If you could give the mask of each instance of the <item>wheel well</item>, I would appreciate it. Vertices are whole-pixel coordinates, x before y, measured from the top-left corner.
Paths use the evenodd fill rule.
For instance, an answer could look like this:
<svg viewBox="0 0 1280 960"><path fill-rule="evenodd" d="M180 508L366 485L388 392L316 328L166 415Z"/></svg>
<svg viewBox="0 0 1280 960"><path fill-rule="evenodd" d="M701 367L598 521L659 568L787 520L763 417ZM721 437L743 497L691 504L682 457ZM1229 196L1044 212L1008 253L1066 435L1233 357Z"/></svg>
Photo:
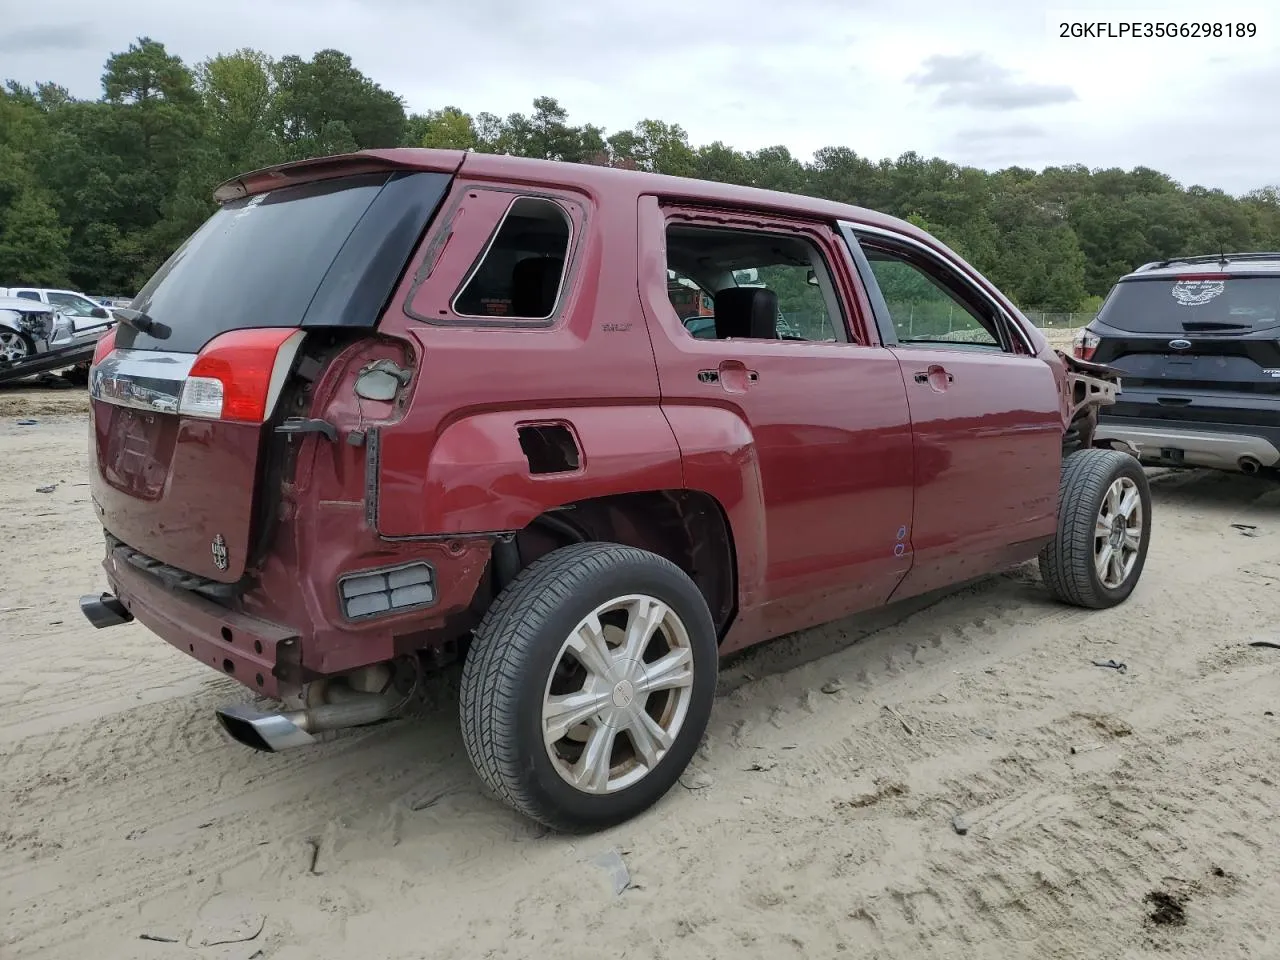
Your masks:
<svg viewBox="0 0 1280 960"><path fill-rule="evenodd" d="M618 495L569 503L540 515L511 539L496 544L491 568L495 593L523 568L545 554L573 542L596 541L621 543L664 556L690 576L705 598L722 639L737 609L736 560L728 521L718 501L704 492L678 489Z"/></svg>

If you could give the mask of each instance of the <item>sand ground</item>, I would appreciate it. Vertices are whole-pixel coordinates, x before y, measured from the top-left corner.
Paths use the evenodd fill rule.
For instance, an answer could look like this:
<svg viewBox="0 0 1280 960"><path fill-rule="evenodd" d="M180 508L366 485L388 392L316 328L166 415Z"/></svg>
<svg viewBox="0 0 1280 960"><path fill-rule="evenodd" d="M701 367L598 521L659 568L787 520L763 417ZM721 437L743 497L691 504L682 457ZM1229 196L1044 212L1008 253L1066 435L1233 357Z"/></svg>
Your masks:
<svg viewBox="0 0 1280 960"><path fill-rule="evenodd" d="M1155 529L1145 578L1127 605L1101 615L1062 607L1045 598L1032 567L1001 576L924 607L840 623L772 643L726 666L708 738L685 782L645 816L605 834L578 840L545 835L483 796L465 760L447 687L423 715L287 755L261 756L230 742L214 725L213 706L245 696L238 687L133 625L95 633L78 614L76 597L100 589L101 538L88 502L83 391L8 390L0 398L0 903L0 958L270 958L274 960L453 958L952 958L1269 957L1279 939L1280 650L1248 646L1250 639L1280 637L1280 486L1207 472L1155 476ZM601 855L623 861L631 883L619 894ZM1126 663L1125 673L1091 664L1112 659Z"/></svg>

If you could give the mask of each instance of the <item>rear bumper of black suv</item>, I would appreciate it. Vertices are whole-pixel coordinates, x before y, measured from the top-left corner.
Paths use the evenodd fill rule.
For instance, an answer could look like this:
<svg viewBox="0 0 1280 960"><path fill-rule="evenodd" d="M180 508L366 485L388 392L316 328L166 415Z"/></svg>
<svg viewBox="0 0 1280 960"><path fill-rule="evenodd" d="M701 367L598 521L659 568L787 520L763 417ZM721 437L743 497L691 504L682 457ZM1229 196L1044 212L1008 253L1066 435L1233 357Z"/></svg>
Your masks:
<svg viewBox="0 0 1280 960"><path fill-rule="evenodd" d="M1280 466L1280 418L1276 418L1274 426L1248 422L1254 417L1246 415L1233 422L1230 410L1219 408L1213 420L1117 415L1118 411L1104 411L1098 423L1096 438L1122 440L1137 448L1142 462L1153 465L1200 467L1248 473Z"/></svg>

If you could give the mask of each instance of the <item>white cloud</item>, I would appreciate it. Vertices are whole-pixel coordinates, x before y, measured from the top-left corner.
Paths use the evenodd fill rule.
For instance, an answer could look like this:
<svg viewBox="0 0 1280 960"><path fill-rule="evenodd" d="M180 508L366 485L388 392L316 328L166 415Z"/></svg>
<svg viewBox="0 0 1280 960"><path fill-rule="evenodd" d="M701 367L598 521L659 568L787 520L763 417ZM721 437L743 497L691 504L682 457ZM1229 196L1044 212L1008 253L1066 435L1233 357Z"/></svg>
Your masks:
<svg viewBox="0 0 1280 960"><path fill-rule="evenodd" d="M105 59L139 35L150 35L190 62L248 45L278 56L336 46L383 86L403 95L413 111L451 105L470 111L527 112L535 95L556 96L574 120L618 130L649 116L681 124L696 143L720 139L745 150L782 143L803 157L822 146L842 145L876 159L909 151L990 167L1024 165L1152 166L1179 179L1239 192L1279 180L1272 158L1280 151L1280 131L1270 122L1279 36L1264 23L1258 37L1231 41L1055 39L1046 21L1051 5L1033 0L976 0L967 7L939 0L796 0L779 7L762 0L653 0L645 6L613 0L571 5L555 0L429 0L216 0L119 0L108 6L85 0L48 0L8 14L2 73L20 81L56 80L80 96L96 96ZM1195 0L1126 3L1161 13L1218 17ZM1105 19L1106 0L1077 0L1072 6Z"/></svg>

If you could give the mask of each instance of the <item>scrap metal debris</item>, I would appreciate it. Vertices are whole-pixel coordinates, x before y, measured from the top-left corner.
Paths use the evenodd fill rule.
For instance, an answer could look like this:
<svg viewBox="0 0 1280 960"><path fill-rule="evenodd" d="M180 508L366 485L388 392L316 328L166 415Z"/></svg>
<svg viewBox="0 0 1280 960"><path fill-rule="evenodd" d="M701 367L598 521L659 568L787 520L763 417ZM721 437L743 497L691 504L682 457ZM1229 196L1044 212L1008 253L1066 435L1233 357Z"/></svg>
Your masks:
<svg viewBox="0 0 1280 960"><path fill-rule="evenodd" d="M1249 646L1263 648L1280 649L1280 642L1265 640L1250 641Z"/></svg>
<svg viewBox="0 0 1280 960"><path fill-rule="evenodd" d="M1092 664L1097 667L1113 669L1121 673L1127 673L1127 665L1122 662L1111 659L1106 661L1098 660L1093 660Z"/></svg>
<svg viewBox="0 0 1280 960"><path fill-rule="evenodd" d="M1240 523L1232 523L1231 526L1245 536L1252 537L1259 537L1260 533L1256 525Z"/></svg>
<svg viewBox="0 0 1280 960"><path fill-rule="evenodd" d="M822 685L821 690L824 694L835 694L845 689L845 684L840 679L833 679Z"/></svg>
<svg viewBox="0 0 1280 960"><path fill-rule="evenodd" d="M952 826L956 833L961 836L966 836L970 828L968 821L960 814L955 814L952 819Z"/></svg>

